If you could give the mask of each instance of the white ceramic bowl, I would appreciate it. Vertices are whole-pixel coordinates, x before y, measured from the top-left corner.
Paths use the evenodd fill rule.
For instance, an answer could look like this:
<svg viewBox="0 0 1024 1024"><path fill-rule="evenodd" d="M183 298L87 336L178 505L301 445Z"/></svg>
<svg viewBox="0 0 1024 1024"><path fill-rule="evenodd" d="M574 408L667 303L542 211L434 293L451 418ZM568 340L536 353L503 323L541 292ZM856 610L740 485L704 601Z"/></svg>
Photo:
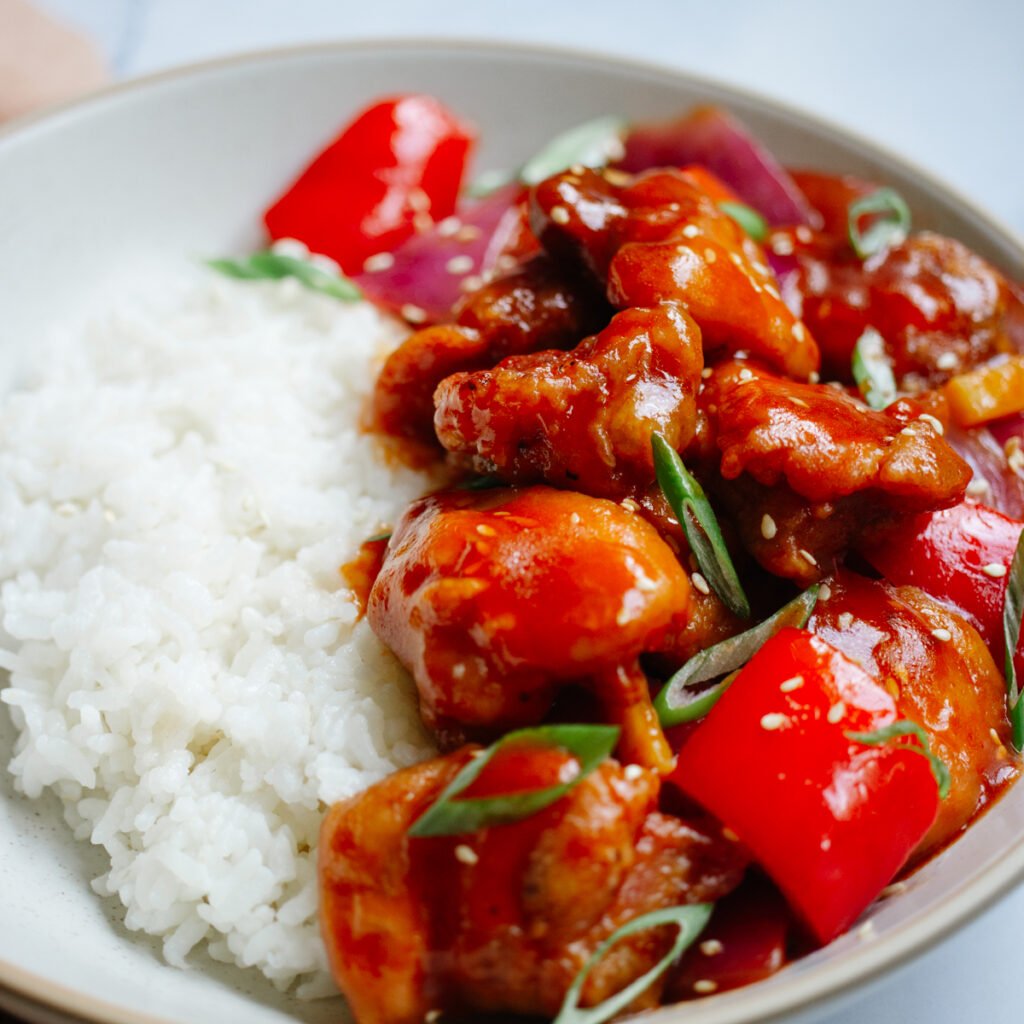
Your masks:
<svg viewBox="0 0 1024 1024"><path fill-rule="evenodd" d="M239 252L258 243L258 212L290 177L359 106L382 94L410 89L435 94L482 128L481 168L514 166L559 130L604 112L649 119L671 115L700 100L727 105L788 163L877 177L903 191L918 223L954 235L1018 278L1024 277L1024 249L1007 232L925 173L845 132L769 101L675 72L574 53L475 44L390 42L308 48L206 65L122 86L21 125L0 138L0 385L27 347L58 320L73 316L113 282L146 271L173 270L197 254ZM117 905L97 899L87 883L105 868L96 850L73 843L54 802L19 799L0 769L0 1004L38 1021L175 1022L202 1024L338 1021L344 1013L339 1002L302 1003L276 993L258 977L195 957L196 969L184 972L163 965L155 943L125 930ZM852 933L755 986L654 1013L647 1021L734 1024L819 1008L936 942L1024 876L1024 786L1018 786L954 845L912 877L905 891L871 910L871 932ZM0 765L8 761L14 738L7 715L0 709Z"/></svg>

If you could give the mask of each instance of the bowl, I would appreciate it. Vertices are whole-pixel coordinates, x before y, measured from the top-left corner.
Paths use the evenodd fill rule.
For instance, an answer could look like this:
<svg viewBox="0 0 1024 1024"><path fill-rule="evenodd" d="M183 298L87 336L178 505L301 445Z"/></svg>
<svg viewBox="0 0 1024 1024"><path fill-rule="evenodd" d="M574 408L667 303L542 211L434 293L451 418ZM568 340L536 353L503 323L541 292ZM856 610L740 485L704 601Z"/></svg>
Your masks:
<svg viewBox="0 0 1024 1024"><path fill-rule="evenodd" d="M140 275L169 272L197 255L241 252L259 243L258 212L362 104L382 95L411 89L436 95L483 130L478 168L513 167L558 131L603 113L650 119L670 116L699 101L721 104L735 112L787 163L872 176L896 187L910 201L916 224L954 235L1018 279L1024 276L1024 248L1004 229L929 175L847 132L772 101L674 71L574 52L484 44L394 41L299 48L197 66L120 86L17 126L0 136L0 277L8 284L0 326L0 387L9 387L31 342ZM344 1020L341 1001L300 1002L245 972L193 955L194 970L180 971L162 963L156 942L125 929L118 906L93 894L88 881L105 870L102 851L73 841L55 800L28 801L14 793L8 773L0 771L0 1004L35 1021L92 1020L122 1024L320 1021ZM734 1024L810 1012L849 993L947 935L1024 876L1024 786L1017 786L955 843L869 912L870 928L863 926L755 986L649 1014L650 1024ZM0 710L0 763L9 760L15 736L6 712Z"/></svg>

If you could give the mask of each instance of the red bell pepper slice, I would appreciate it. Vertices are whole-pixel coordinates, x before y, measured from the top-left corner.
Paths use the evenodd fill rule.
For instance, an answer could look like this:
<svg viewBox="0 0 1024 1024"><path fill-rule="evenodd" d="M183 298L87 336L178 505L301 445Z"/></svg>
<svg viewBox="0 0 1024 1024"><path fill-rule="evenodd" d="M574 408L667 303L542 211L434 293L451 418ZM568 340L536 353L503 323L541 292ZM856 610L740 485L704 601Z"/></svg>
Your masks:
<svg viewBox="0 0 1024 1024"><path fill-rule="evenodd" d="M866 745L847 736L850 732L871 733L898 720L894 699L859 666L823 640L799 629L785 628L768 641L741 672L680 752L673 782L733 830L775 882L817 939L825 944L845 930L893 878L931 826L938 811L938 787L926 757L902 744Z"/></svg>
<svg viewBox="0 0 1024 1024"><path fill-rule="evenodd" d="M475 134L432 96L405 95L379 102L364 110L323 150L263 216L270 238L297 238L313 251L334 258L348 276L361 271L368 257L392 249L414 233L453 213Z"/></svg>
<svg viewBox="0 0 1024 1024"><path fill-rule="evenodd" d="M917 586L933 597L959 610L977 629L1000 666L1004 658L1003 610L1011 563L1024 524L986 506L967 501L944 510L911 517L895 525L863 548L862 555L892 584ZM1024 669L1024 640L1023 636L1014 658L1019 673Z"/></svg>

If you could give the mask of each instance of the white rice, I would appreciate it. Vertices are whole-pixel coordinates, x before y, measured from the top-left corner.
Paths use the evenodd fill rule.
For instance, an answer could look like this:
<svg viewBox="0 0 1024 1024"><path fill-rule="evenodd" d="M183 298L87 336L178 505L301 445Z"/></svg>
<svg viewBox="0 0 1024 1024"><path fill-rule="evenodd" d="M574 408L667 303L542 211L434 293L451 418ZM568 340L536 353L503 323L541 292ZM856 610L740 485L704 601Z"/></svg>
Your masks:
<svg viewBox="0 0 1024 1024"><path fill-rule="evenodd" d="M281 989L297 983L300 996L332 993L318 928L314 849L325 806L430 753L408 678L362 622L338 571L365 538L393 521L404 504L429 486L423 475L384 463L373 440L357 427L377 357L399 338L399 330L367 304L346 305L306 292L292 280L254 286L212 276L153 307L122 310L41 354L30 385L0 401L0 664L11 676L1 695L20 733L10 771L29 798L49 788L59 796L74 834L107 850L111 869L93 882L96 891L122 900L128 927L163 937L165 959L178 966L200 941L216 959L258 968Z"/></svg>

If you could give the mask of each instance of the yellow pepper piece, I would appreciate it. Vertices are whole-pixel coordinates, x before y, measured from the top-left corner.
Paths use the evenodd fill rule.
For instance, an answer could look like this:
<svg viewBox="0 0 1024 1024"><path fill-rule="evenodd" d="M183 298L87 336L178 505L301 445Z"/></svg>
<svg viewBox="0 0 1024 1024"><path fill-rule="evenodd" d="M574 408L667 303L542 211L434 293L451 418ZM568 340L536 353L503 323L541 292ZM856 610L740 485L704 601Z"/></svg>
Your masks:
<svg viewBox="0 0 1024 1024"><path fill-rule="evenodd" d="M962 427L973 427L1024 410L1024 356L1010 356L1000 361L954 377L944 386L953 420Z"/></svg>

